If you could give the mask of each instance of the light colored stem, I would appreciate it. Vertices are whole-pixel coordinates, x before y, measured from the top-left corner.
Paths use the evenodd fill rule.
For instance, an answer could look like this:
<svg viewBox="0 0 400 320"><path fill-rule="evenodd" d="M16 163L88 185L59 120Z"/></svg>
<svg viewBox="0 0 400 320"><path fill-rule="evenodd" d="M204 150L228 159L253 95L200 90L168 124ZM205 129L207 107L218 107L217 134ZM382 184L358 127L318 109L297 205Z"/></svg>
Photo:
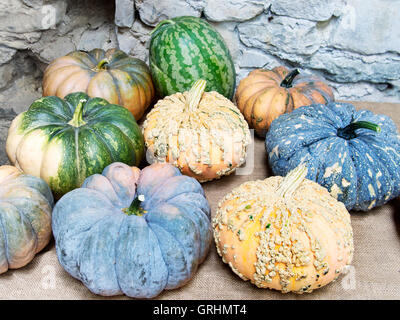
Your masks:
<svg viewBox="0 0 400 320"><path fill-rule="evenodd" d="M78 127L82 126L83 125L87 123L83 120L83 106L86 102L88 100L84 99L81 99L75 109L72 119L67 123L71 125L71 126Z"/></svg>
<svg viewBox="0 0 400 320"><path fill-rule="evenodd" d="M205 90L206 85L206 81L202 79L196 81L190 90L188 96L186 103L186 107L191 111L195 111L198 106L202 96Z"/></svg>
<svg viewBox="0 0 400 320"><path fill-rule="evenodd" d="M278 187L277 192L280 197L282 197L286 198L291 197L294 192L301 184L305 178L307 174L308 170L305 164L303 163L297 167L289 172L283 180L280 186Z"/></svg>

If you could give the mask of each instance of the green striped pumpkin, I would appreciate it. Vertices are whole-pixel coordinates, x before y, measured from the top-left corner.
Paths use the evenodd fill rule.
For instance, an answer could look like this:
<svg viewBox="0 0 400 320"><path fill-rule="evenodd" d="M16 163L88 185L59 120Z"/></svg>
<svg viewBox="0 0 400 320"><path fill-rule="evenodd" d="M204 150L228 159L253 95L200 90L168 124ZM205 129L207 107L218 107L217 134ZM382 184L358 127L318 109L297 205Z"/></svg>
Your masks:
<svg viewBox="0 0 400 320"><path fill-rule="evenodd" d="M222 37L209 23L199 18L186 16L161 21L152 32L150 47L150 69L156 89L161 97L167 96L179 92L183 92L189 90L194 82L199 79L203 79L207 81L206 91L216 91L228 98L231 99L233 95L235 86L235 71L232 59L229 51Z"/></svg>
<svg viewBox="0 0 400 320"><path fill-rule="evenodd" d="M122 106L110 104L103 98L90 98L86 93L78 92L69 94L64 99L54 96L42 97L34 102L28 110L18 115L13 121L9 130L6 145L6 149L10 162L26 173L42 178L48 183L56 198L76 188L81 186L86 177L96 173L101 173L106 166L114 162L123 162L129 165L138 165L144 153L144 142L142 134L132 114Z"/></svg>

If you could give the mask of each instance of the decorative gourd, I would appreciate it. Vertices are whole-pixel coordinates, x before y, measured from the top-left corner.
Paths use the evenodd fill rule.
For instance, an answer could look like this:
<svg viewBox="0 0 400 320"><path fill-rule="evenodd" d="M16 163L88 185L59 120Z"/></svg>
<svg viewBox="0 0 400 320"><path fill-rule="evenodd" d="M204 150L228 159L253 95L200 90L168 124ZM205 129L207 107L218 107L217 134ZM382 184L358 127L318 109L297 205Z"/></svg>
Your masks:
<svg viewBox="0 0 400 320"><path fill-rule="evenodd" d="M104 169L102 175L96 174L86 179L82 187L69 192L58 201L53 212L53 233L55 238L57 255L60 263L68 273L79 280L94 293L107 296L124 294L131 297L148 298L156 296L165 289L173 289L184 285L192 278L198 266L205 258L212 240L212 232L210 220L210 208L200 184L193 178L182 175L177 168L168 164L154 164L141 170L121 163L113 163Z"/></svg>
<svg viewBox="0 0 400 320"><path fill-rule="evenodd" d="M326 105L316 104L298 109L289 114L285 114L274 120L266 137L266 147L271 168L275 175L284 175L302 162L307 163L309 170L307 177L317 182L328 189L333 196L344 203L348 210L352 209L365 211L374 207L379 206L400 195L400 137L395 124L388 116L375 114L367 110L356 111L353 105L344 103L330 103Z"/></svg>
<svg viewBox="0 0 400 320"><path fill-rule="evenodd" d="M91 97L100 97L105 99L111 103L121 105L128 109L138 121L142 117L144 112L149 106L154 96L154 88L149 69L147 65L141 60L131 57L121 50L111 49L105 51L101 49L95 49L89 52L79 51L74 51L62 57L56 59L51 62L44 72L43 85L43 96L56 96L63 98L68 94L74 92L85 92Z"/></svg>
<svg viewBox="0 0 400 320"><path fill-rule="evenodd" d="M314 76L307 75L307 76L300 75L298 69L290 71L282 65L271 70L258 69L250 72L248 76L240 81L235 97L238 107L244 115L251 128L254 128L258 135L264 137L269 128L272 121L282 114L290 112L294 109L314 103L326 103L334 100L334 96L330 87L320 79Z"/></svg>
<svg viewBox="0 0 400 320"><path fill-rule="evenodd" d="M28 174L40 177L48 183L56 198L75 188L80 187L85 178L95 173L99 173L109 164L116 161L120 161L132 165L138 165L144 152L144 142L140 129L131 113L121 106L110 104L105 100L100 98L90 98L84 93L71 93L63 99L53 96L40 98L33 103L28 110L18 115L13 121L9 130L6 145L6 149L10 162Z"/></svg>
<svg viewBox="0 0 400 320"><path fill-rule="evenodd" d="M9 269L21 268L27 264L34 258L35 254L42 250L48 243L52 235L51 224L51 218L53 203L53 197L50 188L42 179L25 174L15 167L6 165L0 166L0 274L5 272Z"/></svg>
<svg viewBox="0 0 400 320"><path fill-rule="evenodd" d="M185 16L161 21L151 33L151 39L149 52L150 68L153 79L156 89L160 95L162 97L189 90L193 83L199 79L205 79L207 83L206 91L216 91L230 99L233 97L236 78L234 65L229 51L223 39L216 29L204 20L199 18L189 16Z"/></svg>
<svg viewBox="0 0 400 320"><path fill-rule="evenodd" d="M206 85L205 80L198 80L188 92L174 94L159 101L148 114L143 125L143 132L148 154L157 162L168 162L178 167L184 174L194 177L202 182L218 178L231 173L238 167L244 163L246 155L246 148L250 141L250 133L248 125L240 112L232 102L217 92L204 92Z"/></svg>
<svg viewBox="0 0 400 320"><path fill-rule="evenodd" d="M219 255L243 280L249 280L258 287L278 290L284 293L291 292L299 293L310 292L335 280L352 260L354 248L350 216L343 204L332 197L326 189L312 181L304 179L307 172L306 166L301 165L284 178L276 176L261 180L245 182L223 198L219 203L217 212L213 221L214 237Z"/></svg>

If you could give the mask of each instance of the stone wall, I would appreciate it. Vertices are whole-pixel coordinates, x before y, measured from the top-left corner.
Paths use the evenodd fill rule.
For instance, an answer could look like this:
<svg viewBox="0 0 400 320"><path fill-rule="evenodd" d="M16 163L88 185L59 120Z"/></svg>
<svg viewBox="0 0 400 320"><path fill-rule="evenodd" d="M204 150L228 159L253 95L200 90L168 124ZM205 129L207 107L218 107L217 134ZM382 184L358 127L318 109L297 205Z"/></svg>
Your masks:
<svg viewBox="0 0 400 320"><path fill-rule="evenodd" d="M147 49L150 31L161 20L181 15L191 15L205 18L217 28L225 39L233 56L239 80L254 68L271 68L281 64L291 67L298 67L325 77L335 89L336 98L344 100L355 100L400 102L400 0L202 0L118 0L114 1L98 0L0 0L0 104L18 111L27 108L32 100L41 95L41 79L43 68L53 59L75 49L88 50L97 47L103 48L118 47L136 57L148 60Z"/></svg>

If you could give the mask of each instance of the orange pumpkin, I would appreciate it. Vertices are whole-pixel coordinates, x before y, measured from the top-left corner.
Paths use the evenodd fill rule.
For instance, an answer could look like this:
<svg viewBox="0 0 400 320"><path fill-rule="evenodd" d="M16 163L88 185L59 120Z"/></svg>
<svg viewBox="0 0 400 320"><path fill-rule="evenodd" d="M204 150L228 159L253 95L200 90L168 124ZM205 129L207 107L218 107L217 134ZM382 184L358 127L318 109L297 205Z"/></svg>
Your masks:
<svg viewBox="0 0 400 320"><path fill-rule="evenodd" d="M140 119L151 102L154 96L154 87L148 66L141 60L131 57L122 51L115 49L110 49L107 51L100 49L95 49L89 52L75 51L70 53L51 62L44 72L43 85L43 96L56 96L63 98L68 94L74 92L85 92L92 97L100 97L106 99L109 103L121 105L128 109L132 113L136 120Z"/></svg>
<svg viewBox="0 0 400 320"><path fill-rule="evenodd" d="M250 72L248 76L240 81L235 97L238 107L244 115L250 126L255 129L257 134L264 137L272 121L283 113L291 112L295 108L316 103L326 103L334 100L334 96L331 88L322 80L314 76L307 75L307 76L300 75L298 69L290 71L282 65L271 70L258 69Z"/></svg>
<svg viewBox="0 0 400 320"><path fill-rule="evenodd" d="M249 280L258 287L278 290L284 293L289 292L301 293L310 292L333 281L345 270L347 265L351 263L353 254L353 235L349 214L344 205L329 194L328 190L314 182L305 178L307 170L303 165L288 174L285 178L276 176L263 180L245 182L223 198L219 203L217 213L213 221L214 237L219 255L243 280Z"/></svg>

